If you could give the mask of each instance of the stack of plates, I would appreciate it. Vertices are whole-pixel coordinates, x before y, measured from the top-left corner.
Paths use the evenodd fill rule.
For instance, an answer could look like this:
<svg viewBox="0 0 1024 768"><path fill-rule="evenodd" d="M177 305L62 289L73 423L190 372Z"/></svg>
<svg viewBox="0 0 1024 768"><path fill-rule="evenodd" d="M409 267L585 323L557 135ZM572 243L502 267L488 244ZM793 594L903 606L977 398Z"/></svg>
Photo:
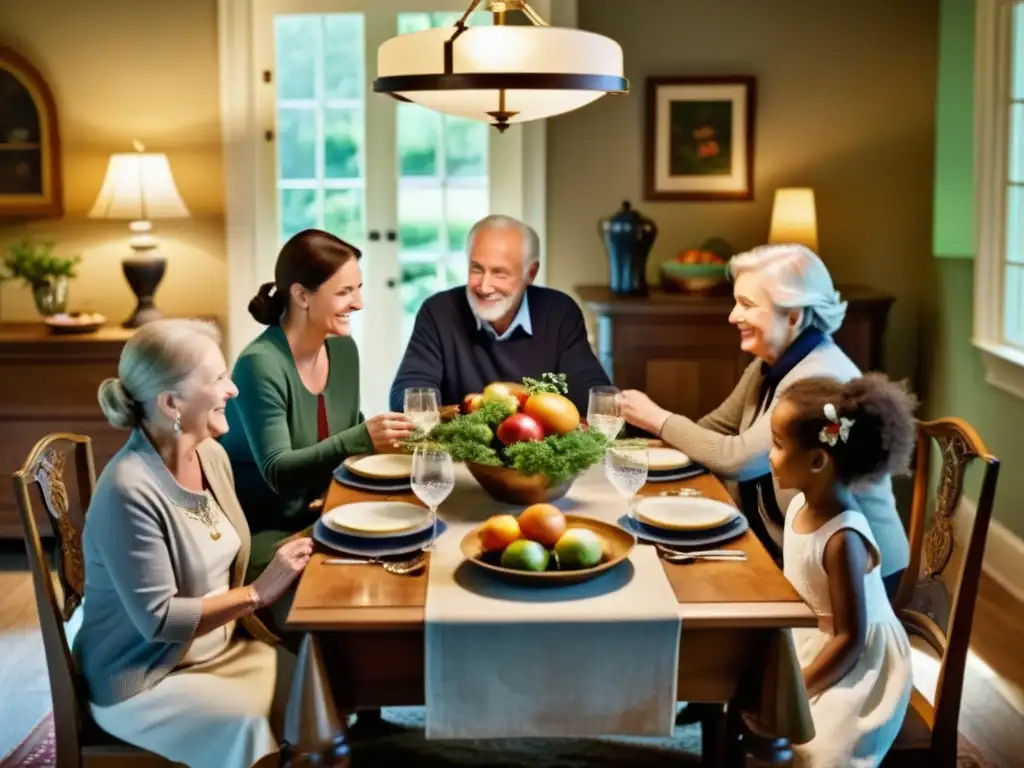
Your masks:
<svg viewBox="0 0 1024 768"><path fill-rule="evenodd" d="M374 454L348 457L334 472L334 478L341 484L361 490L390 493L411 491L412 456L407 454Z"/></svg>
<svg viewBox="0 0 1024 768"><path fill-rule="evenodd" d="M395 501L373 501L347 504L332 509L323 515L314 526L313 538L324 546L346 554L369 557L380 557L409 554L421 550L431 539L431 523L429 511L422 507L407 502ZM443 521L437 520L437 535L441 534L445 528Z"/></svg>
<svg viewBox="0 0 1024 768"><path fill-rule="evenodd" d="M684 453L673 448L665 447L655 447L649 449L649 459L648 482L673 482L689 478L707 472L704 467L694 462Z"/></svg>
<svg viewBox="0 0 1024 768"><path fill-rule="evenodd" d="M618 521L619 525L642 540L660 543L674 547L707 547L722 544L738 537L749 529L749 522L733 505L702 497L668 496L650 496L642 499L636 504L636 520L624 514Z"/></svg>

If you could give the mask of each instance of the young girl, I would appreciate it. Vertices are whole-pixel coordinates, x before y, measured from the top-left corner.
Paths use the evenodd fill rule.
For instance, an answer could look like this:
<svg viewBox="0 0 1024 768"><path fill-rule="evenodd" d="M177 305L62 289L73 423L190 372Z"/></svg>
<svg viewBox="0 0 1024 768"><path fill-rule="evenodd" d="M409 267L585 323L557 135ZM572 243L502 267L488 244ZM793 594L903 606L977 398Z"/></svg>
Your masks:
<svg viewBox="0 0 1024 768"><path fill-rule="evenodd" d="M912 681L909 640L889 602L881 577L879 547L864 516L854 502L850 487L905 470L915 445L914 398L902 387L875 373L843 383L823 377L797 381L782 394L771 420L773 443L769 460L781 487L800 490L787 511L783 547L785 575L822 620L820 629L795 629L794 638L810 701L816 736L811 742L794 747L797 765L815 768L878 766L897 736L909 703Z"/></svg>

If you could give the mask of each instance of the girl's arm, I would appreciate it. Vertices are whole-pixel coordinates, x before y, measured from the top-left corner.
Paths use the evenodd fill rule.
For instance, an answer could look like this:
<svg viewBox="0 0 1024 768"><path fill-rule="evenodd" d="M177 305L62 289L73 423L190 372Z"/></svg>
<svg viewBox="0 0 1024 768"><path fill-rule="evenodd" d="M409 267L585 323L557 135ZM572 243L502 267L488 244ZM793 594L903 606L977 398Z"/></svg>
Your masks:
<svg viewBox="0 0 1024 768"><path fill-rule="evenodd" d="M865 540L858 532L844 528L831 537L825 547L823 565L828 576L830 597L833 613L834 634L818 655L803 671L804 680L808 695L813 697L840 681L854 666L865 647L867 627L867 612L865 598L865 574L871 564L872 558Z"/></svg>

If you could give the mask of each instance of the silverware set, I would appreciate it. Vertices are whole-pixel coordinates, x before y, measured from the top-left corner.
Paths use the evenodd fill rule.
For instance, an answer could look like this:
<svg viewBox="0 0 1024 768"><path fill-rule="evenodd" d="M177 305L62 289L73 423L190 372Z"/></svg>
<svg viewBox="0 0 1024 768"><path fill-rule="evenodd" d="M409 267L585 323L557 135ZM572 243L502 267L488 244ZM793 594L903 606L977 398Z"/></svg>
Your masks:
<svg viewBox="0 0 1024 768"><path fill-rule="evenodd" d="M380 565L385 571L397 575L413 575L422 571L426 564L426 554L420 553L419 555L407 560L398 561L379 558L367 558L347 557L327 558L321 562L325 565Z"/></svg>
<svg viewBox="0 0 1024 768"><path fill-rule="evenodd" d="M673 564L684 564L701 561L728 561L743 562L747 560L747 556L745 552L738 550L719 549L715 550L680 551L672 549L666 546L656 543L655 547L662 559Z"/></svg>

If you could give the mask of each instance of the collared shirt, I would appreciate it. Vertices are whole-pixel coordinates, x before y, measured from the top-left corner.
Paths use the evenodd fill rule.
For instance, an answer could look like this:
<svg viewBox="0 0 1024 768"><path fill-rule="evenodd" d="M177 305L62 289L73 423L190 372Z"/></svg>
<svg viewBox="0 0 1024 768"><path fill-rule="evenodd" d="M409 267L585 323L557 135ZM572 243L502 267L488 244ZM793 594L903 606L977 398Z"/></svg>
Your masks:
<svg viewBox="0 0 1024 768"><path fill-rule="evenodd" d="M519 308L512 322L503 334L499 335L490 323L483 321L480 317L475 315L478 331L482 326L496 341L503 341L508 340L517 328L521 328L527 334L532 336L532 323L530 313L527 293L524 292Z"/></svg>

